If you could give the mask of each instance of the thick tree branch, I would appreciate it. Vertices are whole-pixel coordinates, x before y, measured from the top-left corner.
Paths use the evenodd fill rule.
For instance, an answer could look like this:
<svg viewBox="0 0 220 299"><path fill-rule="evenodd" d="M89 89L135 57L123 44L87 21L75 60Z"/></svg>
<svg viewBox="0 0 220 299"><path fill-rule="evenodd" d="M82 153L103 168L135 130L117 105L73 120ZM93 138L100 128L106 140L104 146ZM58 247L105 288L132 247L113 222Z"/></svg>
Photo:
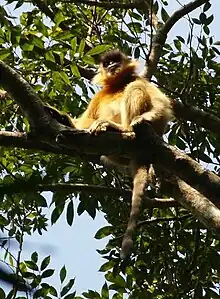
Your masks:
<svg viewBox="0 0 220 299"><path fill-rule="evenodd" d="M59 144L64 147L70 149L78 150L85 153L102 155L105 154L110 155L115 154L128 155L131 157L139 156L146 157L148 163L149 159L153 163L171 171L172 172L209 198L210 196L216 201L220 204L220 200L219 196L220 192L220 178L215 174L210 171L206 170L198 163L176 148L165 143L155 133L149 124L144 124L137 128L138 132L136 130L137 139L133 133L120 133L106 132L97 136L92 136L87 133L79 134L75 135L71 133L71 130L64 132L64 134L59 136L58 141Z"/></svg>
<svg viewBox="0 0 220 299"><path fill-rule="evenodd" d="M111 132L107 132L98 136L92 136L88 133L76 134L70 130L64 133L68 137L62 136L58 137L62 143L63 149L56 148L36 141L27 140L23 134L9 133L5 134L1 133L0 138L0 145L13 146L11 145L32 149L36 148L42 150L65 154L73 156L77 153L84 156L90 155L92 159L102 154L111 154L116 153L126 154L133 156L138 153L144 156L151 157L153 163L161 166L166 169L168 169L183 179L208 197L211 196L216 205L220 204L218 197L220 193L220 178L212 172L203 169L200 165L185 154L173 147L166 144L156 136L154 136L154 132L148 126L144 129L146 133L142 138L141 146L134 135L124 133L123 135ZM139 152L138 147L140 146L143 152ZM147 140L145 137L146 134Z"/></svg>
<svg viewBox="0 0 220 299"><path fill-rule="evenodd" d="M61 148L57 146L47 144L43 142L33 139L28 138L27 134L22 132L21 132L0 131L0 146L28 149L35 150L39 150L52 153L59 154L66 154L67 152L66 150ZM74 151L69 151L68 155L76 156L75 155Z"/></svg>
<svg viewBox="0 0 220 299"><path fill-rule="evenodd" d="M184 16L202 5L207 2L209 2L209 0L194 0L185 5L178 10L174 12L161 28L159 28L157 32L154 36L152 40L152 46L149 54L147 63L146 64L143 73L143 75L150 79L154 73L157 67L158 62L161 55L162 50L167 38L167 36L172 27Z"/></svg>
<svg viewBox="0 0 220 299"><path fill-rule="evenodd" d="M18 73L7 65L2 61L0 61L0 82L3 87L12 95L14 99L19 105L29 120L31 125L35 128L35 124L43 122L45 126L48 124L47 120L44 116L44 111L43 104L41 100L28 83L28 82L23 79Z"/></svg>
<svg viewBox="0 0 220 299"><path fill-rule="evenodd" d="M204 128L209 130L214 133L220 135L220 118L216 117L216 116L209 113L203 111L191 105L186 105L176 100L172 100L172 104L174 113L177 118L181 118L183 119L192 121L198 125Z"/></svg>
<svg viewBox="0 0 220 299"><path fill-rule="evenodd" d="M112 2L102 1L102 2L86 0L73 0L67 1L69 0L64 0L63 3L68 3L81 4L91 6L102 7L108 10L116 8L123 9L134 9L139 7L138 3L128 3Z"/></svg>
<svg viewBox="0 0 220 299"><path fill-rule="evenodd" d="M194 189L182 180L178 178L171 176L175 185L178 186L178 191L180 195L181 196L177 197L179 203L182 205L195 216L199 219L202 224L212 232L220 237L220 209L215 205L208 199L196 190Z"/></svg>
<svg viewBox="0 0 220 299"><path fill-rule="evenodd" d="M55 120L50 117L45 111L43 102L27 81L24 80L17 72L7 65L2 61L0 61L0 82L3 87L11 94L13 98L16 102L21 108L25 115L28 119L33 130L35 130L39 133L45 136L51 134L52 136L56 135L66 127L62 125ZM51 139L50 142L54 142Z"/></svg>
<svg viewBox="0 0 220 299"><path fill-rule="evenodd" d="M83 155L82 153L78 153L72 150L65 149L60 147L59 146L58 144L54 142L51 144L46 143L40 140L37 140L37 136L33 138L29 138L27 134L22 132L18 132L0 131L0 146L8 147L9 148L13 147L14 148L20 148L30 150L39 150L44 152L58 154L67 155L72 157L76 157L77 156L85 160L93 161L95 163L99 163L100 160L98 155Z"/></svg>
<svg viewBox="0 0 220 299"><path fill-rule="evenodd" d="M165 170L165 177L164 175L165 180L172 184L174 190L172 191L175 193L175 197L178 202L195 216L196 216L203 225L211 231L220 237L220 212L219 205L220 201L218 201L218 207L214 204L209 199L193 188L188 184L182 180L170 173L169 171Z"/></svg>

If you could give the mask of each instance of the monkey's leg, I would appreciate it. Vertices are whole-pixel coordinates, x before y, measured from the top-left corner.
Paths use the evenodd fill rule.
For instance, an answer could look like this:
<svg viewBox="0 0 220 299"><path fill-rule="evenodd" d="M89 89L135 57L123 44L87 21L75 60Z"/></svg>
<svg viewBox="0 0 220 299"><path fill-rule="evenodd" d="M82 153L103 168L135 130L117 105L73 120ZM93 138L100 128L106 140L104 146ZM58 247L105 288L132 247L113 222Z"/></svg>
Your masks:
<svg viewBox="0 0 220 299"><path fill-rule="evenodd" d="M124 94L124 98L121 113L121 122L124 128L126 128L130 130L132 129L132 122L143 114L149 111L151 111L152 107L152 104L149 96L148 95L145 84L141 81L136 81L131 83L130 83L125 90Z"/></svg>
<svg viewBox="0 0 220 299"><path fill-rule="evenodd" d="M123 260L127 258L130 255L133 244L133 235L137 226L137 223L141 208L142 200L144 193L145 187L147 186L148 180L148 169L150 169L146 166L142 166L138 168L135 164L131 166L131 167L134 172L133 183L132 201L130 215L128 223L127 228L124 235L121 248L120 256Z"/></svg>

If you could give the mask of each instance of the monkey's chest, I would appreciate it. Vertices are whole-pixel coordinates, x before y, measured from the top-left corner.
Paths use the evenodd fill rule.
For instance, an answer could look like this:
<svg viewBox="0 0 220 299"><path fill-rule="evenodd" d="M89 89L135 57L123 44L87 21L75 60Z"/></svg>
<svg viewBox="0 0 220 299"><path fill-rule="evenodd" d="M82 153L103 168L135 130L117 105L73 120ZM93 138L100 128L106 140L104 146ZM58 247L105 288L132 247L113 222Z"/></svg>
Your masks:
<svg viewBox="0 0 220 299"><path fill-rule="evenodd" d="M121 108L122 103L121 102L117 100L112 100L114 101L110 101L107 103L100 105L99 114L99 118L105 120L110 120L119 123L121 123L121 112L122 106Z"/></svg>

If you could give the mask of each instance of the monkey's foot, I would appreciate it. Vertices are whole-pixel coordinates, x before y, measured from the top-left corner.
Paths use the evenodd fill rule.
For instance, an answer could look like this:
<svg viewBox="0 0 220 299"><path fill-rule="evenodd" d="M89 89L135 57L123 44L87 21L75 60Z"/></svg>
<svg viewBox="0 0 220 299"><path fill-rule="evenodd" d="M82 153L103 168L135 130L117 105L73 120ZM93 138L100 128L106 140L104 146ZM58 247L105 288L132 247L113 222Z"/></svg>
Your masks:
<svg viewBox="0 0 220 299"><path fill-rule="evenodd" d="M135 118L134 119L131 123L130 125L131 127L135 127L141 124L150 123L150 121L148 120L146 120L146 118L142 116L138 116Z"/></svg>
<svg viewBox="0 0 220 299"><path fill-rule="evenodd" d="M108 130L115 131L121 131L120 125L115 124L115 123L103 120L103 121L97 120L99 121L95 121L90 127L89 130L91 134L97 135Z"/></svg>

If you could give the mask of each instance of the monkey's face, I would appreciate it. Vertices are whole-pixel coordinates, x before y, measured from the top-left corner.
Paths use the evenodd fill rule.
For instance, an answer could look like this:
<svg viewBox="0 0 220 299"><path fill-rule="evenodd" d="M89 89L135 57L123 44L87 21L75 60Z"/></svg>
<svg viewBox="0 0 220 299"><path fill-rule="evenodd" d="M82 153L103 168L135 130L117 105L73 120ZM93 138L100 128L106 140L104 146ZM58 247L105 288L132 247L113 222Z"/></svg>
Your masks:
<svg viewBox="0 0 220 299"><path fill-rule="evenodd" d="M93 83L99 84L103 86L109 86L113 88L119 88L119 87L123 88L125 84L128 80L128 78L132 79L132 76L136 74L137 65L136 61L131 59L121 52L122 51L117 50L113 50L106 53L101 57L100 64L97 75L93 78Z"/></svg>
<svg viewBox="0 0 220 299"><path fill-rule="evenodd" d="M114 77L122 71L127 66L130 61L130 59L128 58L122 53L118 50L112 50L114 51L107 52L101 59L101 68L104 74L108 77Z"/></svg>

